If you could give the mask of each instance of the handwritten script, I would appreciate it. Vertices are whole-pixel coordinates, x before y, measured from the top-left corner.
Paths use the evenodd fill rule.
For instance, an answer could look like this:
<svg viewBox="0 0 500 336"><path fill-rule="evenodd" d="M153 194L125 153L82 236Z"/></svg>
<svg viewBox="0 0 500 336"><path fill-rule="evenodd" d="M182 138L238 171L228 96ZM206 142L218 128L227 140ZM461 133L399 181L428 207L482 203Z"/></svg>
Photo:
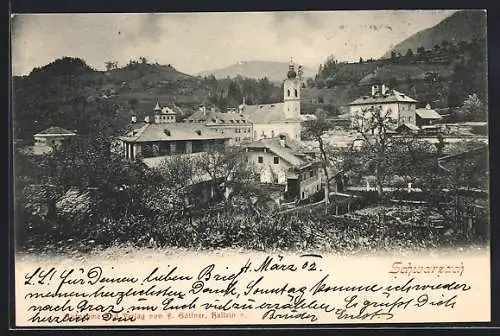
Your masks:
<svg viewBox="0 0 500 336"><path fill-rule="evenodd" d="M17 293L23 295L15 300L24 304L17 311L28 325L52 325L161 324L194 324L308 323L387 322L406 316L450 314L462 304L461 300L472 295L473 286L464 278L468 271L462 262L451 264L416 264L406 260L390 260L384 264L385 269L378 268L377 274L363 268L333 267L321 255L309 254L295 257L272 255L257 257L244 257L241 263L228 265L218 261L186 264L165 262L154 266L135 269L96 264L83 267L34 267L24 271L18 282Z"/></svg>

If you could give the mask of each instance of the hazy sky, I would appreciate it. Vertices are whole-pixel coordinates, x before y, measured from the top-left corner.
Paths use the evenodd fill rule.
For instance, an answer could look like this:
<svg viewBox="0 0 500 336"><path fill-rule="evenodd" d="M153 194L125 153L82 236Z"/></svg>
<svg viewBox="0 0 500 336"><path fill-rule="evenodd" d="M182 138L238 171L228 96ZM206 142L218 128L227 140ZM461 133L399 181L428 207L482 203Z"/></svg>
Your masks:
<svg viewBox="0 0 500 336"><path fill-rule="evenodd" d="M103 69L105 61L111 60L118 61L120 66L140 56L164 64L170 63L180 71L192 74L224 67L239 61L260 60L288 61L292 55L295 61L315 69L331 54L341 61L381 56L391 47L417 31L433 26L455 11L355 11L309 12L209 13L144 14L26 14L13 16L12 25L12 65L14 75L28 74L35 66L42 66L62 56L80 57L95 69Z"/></svg>

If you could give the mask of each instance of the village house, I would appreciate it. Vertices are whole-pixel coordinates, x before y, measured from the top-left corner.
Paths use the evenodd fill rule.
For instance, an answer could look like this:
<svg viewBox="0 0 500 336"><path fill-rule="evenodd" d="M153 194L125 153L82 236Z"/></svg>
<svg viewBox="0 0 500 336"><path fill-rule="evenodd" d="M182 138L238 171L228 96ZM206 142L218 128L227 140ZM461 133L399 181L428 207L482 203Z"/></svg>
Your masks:
<svg viewBox="0 0 500 336"><path fill-rule="evenodd" d="M56 126L52 126L34 135L35 145L45 145L49 146L53 148L57 148L61 145L63 141L67 139L77 135L74 131L72 131Z"/></svg>
<svg viewBox="0 0 500 336"><path fill-rule="evenodd" d="M395 90L389 87L377 78L372 81L370 95L363 96L355 100L349 104L349 110L351 121L351 126L354 127L359 120L361 116L365 116L367 111L378 108L380 108L382 115L386 115L397 123L399 127L401 124L416 125L416 105L417 101L405 94Z"/></svg>
<svg viewBox="0 0 500 336"><path fill-rule="evenodd" d="M254 105L247 105L244 103L238 107L239 113L245 116L253 125L253 140L258 140L266 138L273 138L278 136L278 134L285 133L292 139L297 140L301 140L301 124L304 120L300 117L300 100L301 80L298 75L294 64L290 62L287 78L284 81L284 101L279 103Z"/></svg>
<svg viewBox="0 0 500 336"><path fill-rule="evenodd" d="M289 137L285 134L280 134L278 137L272 138L261 139L245 145L248 163L254 166L260 174L260 183L282 184L286 186L284 198L288 200L296 199L301 200L308 198L322 190L322 182L320 170L320 161L316 159L313 151L309 150L299 142Z"/></svg>
<svg viewBox="0 0 500 336"><path fill-rule="evenodd" d="M240 113L236 108L230 109L225 113L213 110L209 110L204 106L200 106L199 110L186 119L186 123L200 123L212 130L221 134L229 137L229 145L239 145L243 142L252 140L252 134L253 126L246 116Z"/></svg>
<svg viewBox="0 0 500 336"><path fill-rule="evenodd" d="M36 155L47 154L60 147L64 141L77 135L76 132L72 131L56 126L52 126L34 135L34 146L29 147L29 150L31 153Z"/></svg>
<svg viewBox="0 0 500 336"><path fill-rule="evenodd" d="M132 160L153 157L166 156L176 154L186 154L211 151L227 146L230 137L219 133L200 123L182 123L176 122L176 115L175 111L169 108L161 108L158 103L154 110L154 115L152 119L147 115L143 121L138 121L136 116L132 116L132 121L127 134L118 138L121 143L121 150L125 158Z"/></svg>
<svg viewBox="0 0 500 336"><path fill-rule="evenodd" d="M442 116L433 109L431 108L430 104L427 104L425 108L422 108L416 109L416 126L418 127L434 125L438 121L442 120Z"/></svg>

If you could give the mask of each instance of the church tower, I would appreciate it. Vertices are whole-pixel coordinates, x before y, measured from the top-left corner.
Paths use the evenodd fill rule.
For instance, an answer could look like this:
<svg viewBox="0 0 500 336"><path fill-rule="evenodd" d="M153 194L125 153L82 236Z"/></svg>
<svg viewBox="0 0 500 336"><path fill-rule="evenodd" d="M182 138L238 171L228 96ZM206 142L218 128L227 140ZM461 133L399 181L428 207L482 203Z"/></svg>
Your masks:
<svg viewBox="0 0 500 336"><path fill-rule="evenodd" d="M284 82L284 111L286 118L299 118L300 114L300 93L301 83L296 71L292 60L291 59L288 72L287 77Z"/></svg>

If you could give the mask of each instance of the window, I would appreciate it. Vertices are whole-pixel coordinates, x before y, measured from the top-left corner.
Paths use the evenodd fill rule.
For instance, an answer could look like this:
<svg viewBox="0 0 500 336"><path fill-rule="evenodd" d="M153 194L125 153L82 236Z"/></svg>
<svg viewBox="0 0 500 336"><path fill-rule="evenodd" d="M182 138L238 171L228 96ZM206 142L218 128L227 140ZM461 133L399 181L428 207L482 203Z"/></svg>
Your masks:
<svg viewBox="0 0 500 336"><path fill-rule="evenodd" d="M263 158L264 157L260 156L258 158L258 163L263 163Z"/></svg>
<svg viewBox="0 0 500 336"><path fill-rule="evenodd" d="M299 90L295 89L295 97L298 97L298 91Z"/></svg>
<svg viewBox="0 0 500 336"><path fill-rule="evenodd" d="M279 157L275 156L274 159L274 164L279 164Z"/></svg>
<svg viewBox="0 0 500 336"><path fill-rule="evenodd" d="M273 129L271 132L271 137L273 137L274 139L275 133Z"/></svg>
<svg viewBox="0 0 500 336"><path fill-rule="evenodd" d="M290 90L288 88L287 93L288 98L290 95Z"/></svg>

